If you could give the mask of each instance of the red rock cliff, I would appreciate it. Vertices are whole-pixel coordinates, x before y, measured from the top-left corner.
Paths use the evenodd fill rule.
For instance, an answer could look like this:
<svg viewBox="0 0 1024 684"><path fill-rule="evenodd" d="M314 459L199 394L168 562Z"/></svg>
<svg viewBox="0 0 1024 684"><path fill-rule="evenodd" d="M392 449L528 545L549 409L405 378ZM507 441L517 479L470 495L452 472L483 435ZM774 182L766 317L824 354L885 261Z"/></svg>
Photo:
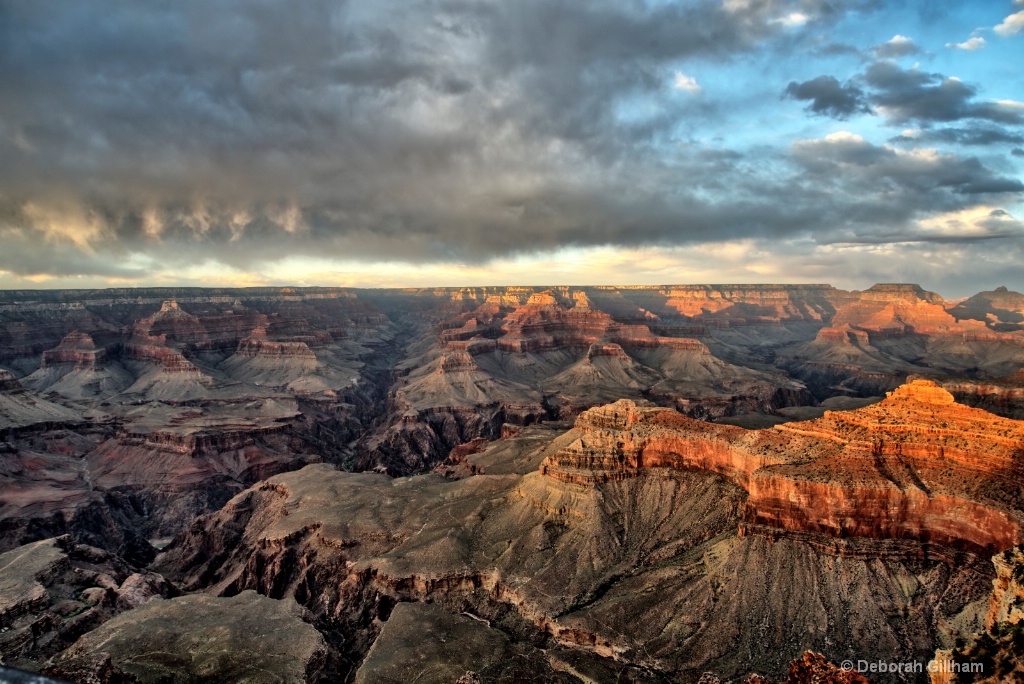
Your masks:
<svg viewBox="0 0 1024 684"><path fill-rule="evenodd" d="M697 469L720 473L748 490L746 517L750 524L831 535L915 540L990 552L1020 544L1024 522L1024 504L1018 484L1024 464L1024 424L954 403L953 396L930 381L917 380L892 392L884 402L850 412L826 412L824 418L754 431L690 420L670 410L623 401L587 411L578 418L569 444L543 461L541 473L559 480L586 484L632 477L649 468Z"/></svg>

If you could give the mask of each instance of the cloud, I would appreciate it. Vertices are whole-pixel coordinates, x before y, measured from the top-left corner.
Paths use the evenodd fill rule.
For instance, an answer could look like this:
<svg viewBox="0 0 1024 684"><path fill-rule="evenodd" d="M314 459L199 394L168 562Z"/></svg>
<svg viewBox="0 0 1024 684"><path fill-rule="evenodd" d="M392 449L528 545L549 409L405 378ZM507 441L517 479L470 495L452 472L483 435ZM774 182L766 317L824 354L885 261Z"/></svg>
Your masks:
<svg viewBox="0 0 1024 684"><path fill-rule="evenodd" d="M977 89L955 77L945 77L940 74L924 72L916 68L904 69L893 62L879 61L871 64L861 77L869 89L868 101L893 124L901 125L911 121L928 122L946 122L964 119L978 119L1007 124L1018 125L1024 123L1024 112L1013 104L1005 102L988 102L976 100Z"/></svg>
<svg viewBox="0 0 1024 684"><path fill-rule="evenodd" d="M701 88L694 77L685 74L681 72L677 71L674 79L673 88L677 90L684 90L687 92L694 94L701 92Z"/></svg>
<svg viewBox="0 0 1024 684"><path fill-rule="evenodd" d="M985 47L986 42L985 38L980 36L972 36L963 42L957 43L946 43L944 47L951 49L957 49L967 51L976 51Z"/></svg>
<svg viewBox="0 0 1024 684"><path fill-rule="evenodd" d="M802 26L810 21L810 17L802 12L792 12L774 21L776 21L786 27L795 27Z"/></svg>
<svg viewBox="0 0 1024 684"><path fill-rule="evenodd" d="M814 49L811 53L815 56L824 57L851 56L862 56L861 50L852 45L832 42Z"/></svg>
<svg viewBox="0 0 1024 684"><path fill-rule="evenodd" d="M787 135L720 138L739 124L770 129L782 82L767 80L757 93L714 78L747 59L774 60L809 46L816 32L871 3L827 0L740 0L667 3L575 2L571 0L378 0L370 4L313 0L297 7L225 0L157 4L104 0L88 5L71 2L19 3L0 12L0 272L55 282L208 282L219 273L232 282L279 282L275 265L319 259L334 265L391 263L399 275L413 269L431 277L558 254L614 250L700 252L705 266L715 244L746 245L764 277L779 275L758 257L793 265L783 253L809 243L807 278L845 263L825 256L824 246L883 227L895 236L912 234L916 221L935 213L1006 204L1021 185L990 160L934 152L911 155L852 136L821 138L789 147ZM896 96L901 87L825 77L790 84L785 93L824 117L842 118L869 111L876 96L885 100L886 114L930 125L925 106ZM1013 104L985 103L972 91L940 111L993 114L980 122L1012 124L1020 114ZM897 68L914 96L942 86L943 79L926 74L923 81ZM707 90L702 97L681 97L666 86L666 74L687 93L701 86L689 73L698 73ZM961 124L975 138L997 132Z"/></svg>
<svg viewBox="0 0 1024 684"><path fill-rule="evenodd" d="M904 231L890 232L883 229L853 235L836 244L873 244L884 245L904 243L975 243L993 240L1018 240L1024 237L1024 224L1004 210L986 205L977 205L963 209L947 211L919 218L908 225Z"/></svg>
<svg viewBox="0 0 1024 684"><path fill-rule="evenodd" d="M44 7L31 3L1 10L0 41L0 226L36 235L42 252L59 243L82 252L154 255L170 265L211 257L239 269L288 255L348 254L368 259L477 260L572 242L692 240L711 233L718 215L736 212L724 205L727 189L702 202L700 221L677 222L690 198L663 199L676 182L670 174L703 176L706 169L734 165L723 149L712 163L702 150L678 155L661 148L682 120L709 120L725 104L671 96L663 77L690 60L728 61L794 36L784 24L799 13L810 27L840 12L830 0L665 4L553 1L384 0L362 5L314 0L297 8L232 0L142 6L128 0L101 0L88 8L69 0ZM645 97L657 113L637 124L620 114ZM682 90L696 92L699 84L680 70Z"/></svg>
<svg viewBox="0 0 1024 684"><path fill-rule="evenodd" d="M922 239L937 241L965 241L1004 238L1024 238L1024 222L1019 221L1004 210L983 205L961 210L942 213L916 221L922 232Z"/></svg>
<svg viewBox="0 0 1024 684"><path fill-rule="evenodd" d="M802 83L792 82L787 86L784 95L793 99L810 101L807 109L813 113L839 119L846 119L855 113L873 113L866 101L864 91L850 83L842 84L834 77L825 75Z"/></svg>
<svg viewBox="0 0 1024 684"><path fill-rule="evenodd" d="M915 44L913 40L900 34L896 34L889 41L875 46L872 50L873 54L878 58L895 58L913 55L921 52L920 48Z"/></svg>
<svg viewBox="0 0 1024 684"><path fill-rule="evenodd" d="M901 149L887 145L875 145L857 134L841 131L819 139L808 139L795 142L792 149L793 158L805 171L793 184L805 193L821 193L821 225L830 227L815 233L815 238L822 243L845 242L893 242L930 239L930 235L921 231L918 221L937 212L958 212L981 206L999 206L994 202L1011 200L1024 190L1024 184L1019 179L996 174L975 157L963 157L929 148Z"/></svg>
<svg viewBox="0 0 1024 684"><path fill-rule="evenodd" d="M906 130L899 136L892 138L890 142L911 143L937 143L975 146L1005 144L1019 144L1024 143L1024 134L985 124L979 124L955 128L939 128L924 130L914 130L911 136Z"/></svg>
<svg viewBox="0 0 1024 684"><path fill-rule="evenodd" d="M916 192L940 191L964 195L1014 193L1024 191L1024 183L1017 179L998 175L987 168L975 157L963 158L931 148L920 147L904 150L886 145L876 146L857 135L846 132L837 132L818 140L803 140L794 144L796 159L809 168L820 170L830 168L851 174L852 186L863 182L865 187L885 188Z"/></svg>
<svg viewBox="0 0 1024 684"><path fill-rule="evenodd" d="M905 69L892 61L883 60L871 62L864 71L842 85L834 76L824 75L803 83L791 82L783 96L812 102L807 109L813 113L843 120L855 113L881 114L893 126L918 125L913 135L905 133L892 140L905 143L912 140L970 145L983 145L1021 142L1021 134L1013 129L1024 124L1024 102L1009 99L979 100L977 88L957 78L923 71L916 67ZM936 124L960 122L959 127L935 128Z"/></svg>
<svg viewBox="0 0 1024 684"><path fill-rule="evenodd" d="M6 228L0 228L0 241L3 245L0 255L0 271L22 277L44 276L49 277L69 277L98 276L116 281L134 282L147 275L148 270L140 265L133 265L123 250L96 252L81 249L78 245L65 241L41 243L35 231Z"/></svg>
<svg viewBox="0 0 1024 684"><path fill-rule="evenodd" d="M1008 16L998 25L994 27L994 32L1003 37L1007 37L1018 34L1024 27L1024 10Z"/></svg>

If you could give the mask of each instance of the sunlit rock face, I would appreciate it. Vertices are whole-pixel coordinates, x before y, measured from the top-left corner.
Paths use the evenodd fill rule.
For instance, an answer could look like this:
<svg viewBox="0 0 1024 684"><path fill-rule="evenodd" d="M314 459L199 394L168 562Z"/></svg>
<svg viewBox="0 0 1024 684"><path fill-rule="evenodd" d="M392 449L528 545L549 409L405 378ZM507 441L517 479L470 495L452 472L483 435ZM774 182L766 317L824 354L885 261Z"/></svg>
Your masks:
<svg viewBox="0 0 1024 684"><path fill-rule="evenodd" d="M883 402L848 412L830 411L818 420L788 423L769 430L749 431L691 421L668 410L623 401L583 413L576 423L573 442L545 459L540 472L559 480L584 484L636 476L645 468L700 469L722 474L748 491L745 518L751 531L763 526L784 530L818 532L838 537L869 537L883 539L911 539L973 550L998 551L1020 543L1023 505L1017 484L1024 447L1024 425L956 403L952 395L931 381L917 380L892 391Z"/></svg>

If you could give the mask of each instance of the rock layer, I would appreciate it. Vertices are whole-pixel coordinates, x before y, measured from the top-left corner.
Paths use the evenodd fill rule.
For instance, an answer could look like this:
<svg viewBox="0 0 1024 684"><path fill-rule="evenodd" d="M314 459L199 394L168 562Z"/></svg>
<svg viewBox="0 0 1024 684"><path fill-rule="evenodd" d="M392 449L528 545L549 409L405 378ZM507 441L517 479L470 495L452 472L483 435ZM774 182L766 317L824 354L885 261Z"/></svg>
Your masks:
<svg viewBox="0 0 1024 684"><path fill-rule="evenodd" d="M626 401L586 412L578 418L571 443L546 459L540 471L551 478L583 484L633 477L648 468L697 469L721 473L747 490L746 521L790 531L818 532L840 537L908 538L971 550L998 551L1021 542L1024 505L1016 485L1024 466L1024 425L955 403L953 396L930 381L917 380L892 392L886 400L865 408L847 412L827 411L823 418L757 431L698 423L670 411Z"/></svg>

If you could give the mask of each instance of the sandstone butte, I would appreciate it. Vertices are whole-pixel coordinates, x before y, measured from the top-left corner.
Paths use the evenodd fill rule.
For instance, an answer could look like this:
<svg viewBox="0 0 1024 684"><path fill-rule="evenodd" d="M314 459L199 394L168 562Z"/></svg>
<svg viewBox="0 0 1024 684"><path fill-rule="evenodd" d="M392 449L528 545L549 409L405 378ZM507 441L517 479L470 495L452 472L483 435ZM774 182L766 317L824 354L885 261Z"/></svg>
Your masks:
<svg viewBox="0 0 1024 684"><path fill-rule="evenodd" d="M1024 424L955 403L952 395L929 380L915 380L889 393L886 399L868 407L846 412L827 411L822 418L755 431L695 421L671 410L624 400L581 413L568 437L572 442L545 458L540 468L541 474L565 482L587 485L634 477L648 469L713 471L747 490L743 531L772 535L777 531L818 533L837 538L858 537L917 541L990 554L1024 542L1024 503L1019 485L1024 463Z"/></svg>

